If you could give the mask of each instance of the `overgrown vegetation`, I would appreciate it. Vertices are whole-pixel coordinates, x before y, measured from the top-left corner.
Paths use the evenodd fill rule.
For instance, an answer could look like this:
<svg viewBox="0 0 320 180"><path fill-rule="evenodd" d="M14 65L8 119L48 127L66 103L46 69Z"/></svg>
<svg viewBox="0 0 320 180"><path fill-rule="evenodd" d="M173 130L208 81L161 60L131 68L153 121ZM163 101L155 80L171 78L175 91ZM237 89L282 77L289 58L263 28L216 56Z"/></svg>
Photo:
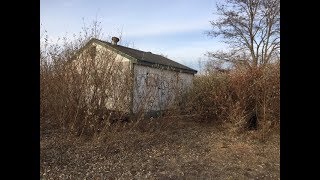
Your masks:
<svg viewBox="0 0 320 180"><path fill-rule="evenodd" d="M278 1L243 1L234 0L228 1L249 8L253 7L262 12L256 17L262 17L260 22L270 22L259 26L253 26L260 19L251 19L250 32L244 31L251 34L256 31L262 44L259 50L255 36L248 36L252 44L245 45L247 49L237 46L236 52L209 54L210 59L205 66L205 70L194 77L193 86L184 92L173 85L167 91L174 92L174 96L167 98L171 101L176 97L170 109L163 111L160 118L146 118L142 107L135 115L128 111L131 101L129 95L133 90L133 77L128 65L122 62L116 54L109 51L97 52L95 48L81 49L92 38L103 39L99 23L94 22L91 27L85 27L81 33L72 40L63 37L58 43L49 43L47 34L42 34L40 50L40 87L41 177L59 179L79 179L88 178L93 179L120 178L155 179L204 178L233 179L264 178L275 179L279 178L279 136L280 114L280 66L278 54L278 14L274 16L264 9L275 6ZM244 19L222 8L221 10L229 19L220 25L230 28L233 24L247 26L241 23ZM144 100L139 103L139 107L149 106L149 98L157 93L148 91ZM238 43L248 40L237 33L233 34L224 31L232 41L236 37L242 39ZM229 69L221 69L221 61L227 60L233 63ZM155 89L150 84L149 89ZM277 13L278 7L273 10ZM268 37L263 36L270 33Z"/></svg>
<svg viewBox="0 0 320 180"><path fill-rule="evenodd" d="M40 112L41 130L58 129L62 129L66 132L79 136L84 135L92 136L96 133L105 132L114 121L123 120L129 116L127 111L130 100L127 95L131 92L132 82L128 65L121 61L114 52L99 50L99 54L94 46L82 49L91 38L99 38L100 34L97 34L97 23L94 22L92 28L84 28L84 36L80 34L75 40L71 40L64 38L62 45L54 44L49 44L46 37L42 40L40 55Z"/></svg>
<svg viewBox="0 0 320 180"><path fill-rule="evenodd" d="M184 102L181 108L185 110L184 114L196 114L198 120L205 122L215 122L216 124L225 125L231 130L239 132L244 132L248 130L257 130L262 139L265 138L268 133L279 129L280 121L280 66L278 62L273 64L270 64L263 68L250 69L238 67L238 68L222 72L215 70L195 77L193 89L183 98Z"/></svg>
<svg viewBox="0 0 320 180"><path fill-rule="evenodd" d="M150 116L153 112L147 112L147 110L162 109L174 103L174 98L177 93L181 94L182 90L186 86L176 82L181 79L176 73L174 77L167 78L166 73L167 69L161 66L152 66L158 70L158 74L140 74L135 77L132 73L132 68L129 62L123 61L123 57L119 56L114 52L88 43L90 39L97 38L101 38L98 23L94 22L91 28L83 28L83 32L73 40L64 38L62 43L48 43L48 37L45 35L40 48L40 122L42 131L58 130L62 130L73 135L91 137L96 136L103 137L107 131L113 128L112 124L118 122L131 122L131 125L136 126L141 120ZM158 97L160 88L165 95L166 102L159 102ZM132 94L133 92L137 97L133 99ZM163 113L156 111L155 115Z"/></svg>
<svg viewBox="0 0 320 180"><path fill-rule="evenodd" d="M61 133L45 134L41 135L40 174L41 179L258 179L280 179L280 143L279 134L273 134L267 142L257 141L253 134L233 135L222 129L202 123L191 121L187 118L174 118L156 119L149 121L142 121L134 128L123 126L113 125L113 128L108 131L103 139L93 139L87 140L70 136L66 136Z"/></svg>

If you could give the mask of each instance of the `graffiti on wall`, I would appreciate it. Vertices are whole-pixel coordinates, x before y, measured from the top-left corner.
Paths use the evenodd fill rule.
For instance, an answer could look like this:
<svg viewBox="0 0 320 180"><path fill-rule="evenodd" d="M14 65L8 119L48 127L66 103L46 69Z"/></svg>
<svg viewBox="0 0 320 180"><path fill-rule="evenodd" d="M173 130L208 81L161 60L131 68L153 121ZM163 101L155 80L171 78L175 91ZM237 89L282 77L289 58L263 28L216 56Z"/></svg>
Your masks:
<svg viewBox="0 0 320 180"><path fill-rule="evenodd" d="M141 108L152 110L162 110L169 106L173 101L176 93L178 89L182 87L182 82L179 77L178 73L174 76L169 76L162 73L150 73L148 72L144 74L138 74L135 78L135 89L134 87L136 97L134 97L134 102L137 106L138 109Z"/></svg>

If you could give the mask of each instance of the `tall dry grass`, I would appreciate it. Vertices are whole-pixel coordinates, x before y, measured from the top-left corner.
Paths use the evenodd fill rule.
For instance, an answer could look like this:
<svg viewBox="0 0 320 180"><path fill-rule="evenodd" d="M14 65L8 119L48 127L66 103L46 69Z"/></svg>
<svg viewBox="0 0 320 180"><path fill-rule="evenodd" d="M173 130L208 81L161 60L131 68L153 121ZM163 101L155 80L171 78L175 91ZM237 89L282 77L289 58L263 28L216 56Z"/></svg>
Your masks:
<svg viewBox="0 0 320 180"><path fill-rule="evenodd" d="M279 129L280 121L280 63L275 63L273 64L269 64L263 68L250 69L242 67L237 67L228 71L212 71L195 77L193 89L188 93L183 96L180 109L182 109L181 113L189 115L195 115L196 120L227 125L232 130L239 132L243 132L247 130L258 130L262 136L266 136L269 132Z"/></svg>
<svg viewBox="0 0 320 180"><path fill-rule="evenodd" d="M143 119L145 110L154 105L154 99L159 92L158 80L166 71L162 69L158 79L154 77L145 77L145 83L149 83L139 95L144 96L137 102L133 102L139 105L135 116L130 115L131 93L133 92L134 82L138 82L131 73L129 64L123 63L116 54L109 51L97 51L94 47L88 48L80 55L76 53L92 38L101 38L95 22L92 28L84 28L84 32L72 40L63 37L61 44L48 44L48 37L44 35L40 50L40 120L41 130L51 130L60 129L80 136L85 134L92 135L109 131L113 123L119 121L127 121L132 118L137 120L133 125L138 127L139 120ZM172 118L193 119L202 122L211 122L226 125L233 131L242 132L256 129L264 138L271 131L279 129L280 119L280 63L273 63L261 68L250 69L242 67L236 67L229 71L209 71L205 74L196 75L192 86L188 91L177 86L176 77L167 80L170 85L167 97L169 104L161 104L165 107L172 107L162 111L163 118L172 119Z"/></svg>
<svg viewBox="0 0 320 180"><path fill-rule="evenodd" d="M139 123L145 123L142 119L151 117L146 115L146 111L150 109L162 109L172 104L174 97L181 89L177 87L179 77L172 77L168 79L165 75L167 69L163 67L153 66L159 70L159 74L141 74L141 76L134 76L130 62L125 61L114 52L92 46L93 47L86 46L90 39L95 38L104 39L100 36L96 21L91 28L83 28L83 32L73 39L63 38L61 43L48 43L48 37L44 35L40 48L40 120L41 130L45 131L56 130L62 130L79 136L86 135L96 135L105 133L111 130L111 125L120 121L133 121L132 126L140 126ZM159 81L166 81L166 85L165 91L167 103L159 103L157 99L164 84ZM133 99L133 93L137 96ZM130 106L136 105L135 108Z"/></svg>
<svg viewBox="0 0 320 180"><path fill-rule="evenodd" d="M100 38L94 23L92 28L84 29L84 33L73 39L62 38L62 43L49 43L46 35L40 45L40 120L41 130L63 130L80 136L102 132L110 126L114 122L120 120L127 120L129 111L127 111L130 101L129 92L131 92L132 84L131 71L128 70L129 64L123 63L115 53L104 50L97 50L95 46L82 49L91 38Z"/></svg>

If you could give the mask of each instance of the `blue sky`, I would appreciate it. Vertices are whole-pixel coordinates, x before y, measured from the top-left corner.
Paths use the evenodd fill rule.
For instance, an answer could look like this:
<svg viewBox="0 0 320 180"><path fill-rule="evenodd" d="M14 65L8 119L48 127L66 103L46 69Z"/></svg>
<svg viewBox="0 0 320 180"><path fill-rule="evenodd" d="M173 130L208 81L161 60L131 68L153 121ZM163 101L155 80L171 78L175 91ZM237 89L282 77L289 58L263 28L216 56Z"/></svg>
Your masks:
<svg viewBox="0 0 320 180"><path fill-rule="evenodd" d="M40 0L40 20L43 28L47 30L49 36L54 41L58 38L66 35L71 37L72 34L80 32L83 25L83 19L86 24L90 24L94 20L100 21L105 36L117 36L122 31L122 43L134 48L159 54L167 55L171 59L196 69L198 69L198 62L199 58L205 59L204 54L209 51L227 48L218 38L212 38L205 35L204 32L211 29L209 21L215 18L214 13L216 0L163 0L159 1L143 0L124 0L120 1L102 0Z"/></svg>

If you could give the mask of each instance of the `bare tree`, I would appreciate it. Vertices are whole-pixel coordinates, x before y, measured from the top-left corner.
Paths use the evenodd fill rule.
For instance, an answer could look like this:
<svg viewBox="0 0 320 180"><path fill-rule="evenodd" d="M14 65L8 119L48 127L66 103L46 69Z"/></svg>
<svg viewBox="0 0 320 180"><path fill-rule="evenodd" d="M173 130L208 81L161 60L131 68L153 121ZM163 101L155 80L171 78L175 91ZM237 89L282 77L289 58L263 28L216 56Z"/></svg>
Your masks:
<svg viewBox="0 0 320 180"><path fill-rule="evenodd" d="M238 63L244 64L249 67L263 67L271 61L278 58L280 53L280 0L226 0L224 4L217 4L217 14L219 18L210 22L212 26L212 30L206 32L208 36L215 37L219 36L222 37L224 42L230 45L231 50L227 52L220 51L208 52L207 54L210 59L215 60L240 64Z"/></svg>

